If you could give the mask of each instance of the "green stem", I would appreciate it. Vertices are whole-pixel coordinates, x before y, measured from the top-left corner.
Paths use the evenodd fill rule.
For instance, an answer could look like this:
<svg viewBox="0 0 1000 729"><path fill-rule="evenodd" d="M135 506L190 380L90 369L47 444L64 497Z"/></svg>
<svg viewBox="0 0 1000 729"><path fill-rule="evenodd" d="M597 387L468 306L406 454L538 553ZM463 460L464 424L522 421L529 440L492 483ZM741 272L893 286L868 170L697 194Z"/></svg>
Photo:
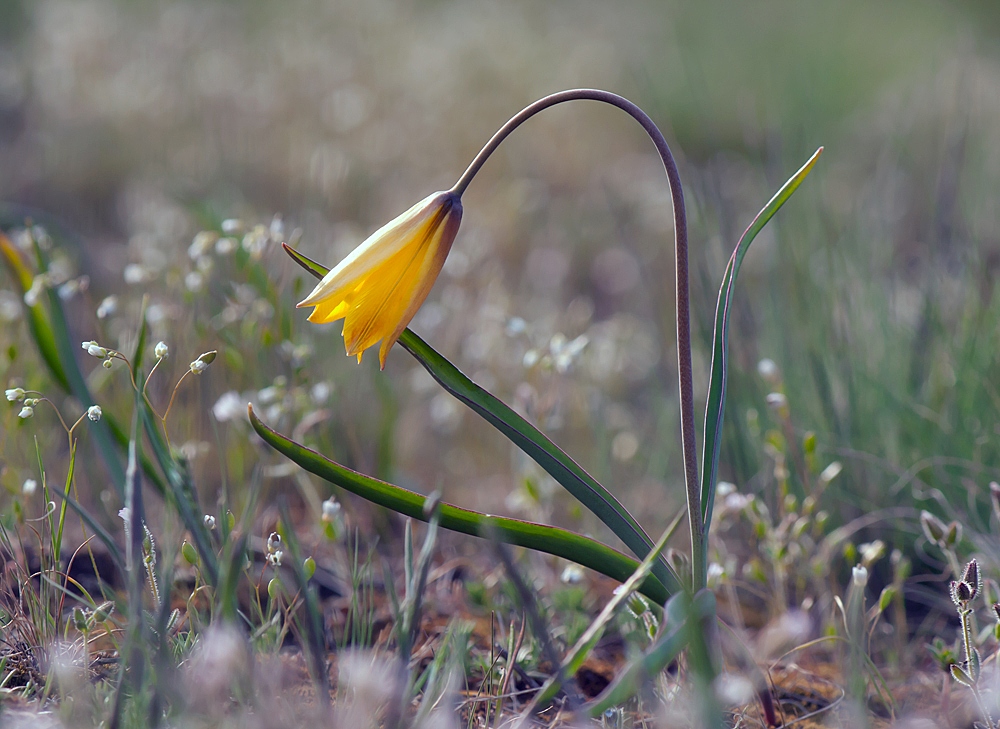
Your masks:
<svg viewBox="0 0 1000 729"><path fill-rule="evenodd" d="M554 105L575 100L593 100L616 107L633 117L648 134L661 158L670 188L674 216L676 327L682 448L691 545L693 591L705 587L705 525L702 514L697 462L693 389L693 370L691 349L687 225L682 187L678 170L667 141L650 117L635 104L614 93L593 89L573 89L549 95L529 105L513 117L494 134L450 191L461 196L485 162L511 132L532 116Z"/></svg>

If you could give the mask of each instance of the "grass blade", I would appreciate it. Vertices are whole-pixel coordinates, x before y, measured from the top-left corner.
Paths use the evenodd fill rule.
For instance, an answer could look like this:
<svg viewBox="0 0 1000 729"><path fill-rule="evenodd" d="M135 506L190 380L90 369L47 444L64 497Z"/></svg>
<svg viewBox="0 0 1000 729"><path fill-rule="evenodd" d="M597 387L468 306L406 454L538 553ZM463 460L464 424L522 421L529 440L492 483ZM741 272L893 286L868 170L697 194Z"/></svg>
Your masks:
<svg viewBox="0 0 1000 729"><path fill-rule="evenodd" d="M600 639L608 622L614 617L622 603L627 600L638 584L649 574L654 563L683 519L685 511L681 510L664 532L652 550L646 557L630 578L617 589L614 596L604 607L563 660L563 672L549 678L532 701L526 712L532 713L539 708L547 705L558 693L560 686L557 679L560 675L574 676Z"/></svg>
<svg viewBox="0 0 1000 729"><path fill-rule="evenodd" d="M302 596L305 613L305 633L307 638L310 669L319 702L325 710L330 704L329 670L327 663L327 648L323 626L323 616L319 604L315 586L309 585L309 579L305 572L301 549L296 536L286 500L282 499L279 505L282 533L290 555L290 567L295 579L297 589Z"/></svg>
<svg viewBox="0 0 1000 729"><path fill-rule="evenodd" d="M486 420L528 455L612 530L615 535L641 560L652 550L653 542L627 509L605 488L554 443L500 400L476 384L451 363L410 330L406 329L398 340L421 364L442 387ZM681 589L681 580L661 557L653 567L653 574L672 594ZM303 268L319 278L325 275L326 269L285 244L285 251Z"/></svg>
<svg viewBox="0 0 1000 729"><path fill-rule="evenodd" d="M143 400L139 406L142 423L157 463L166 478L168 487L165 493L167 500L177 511L186 527L191 534L200 557L207 581L214 586L218 583L219 574L217 558L199 506L196 490L186 470L181 467L173 457L159 427L159 420L153 414L148 404Z"/></svg>
<svg viewBox="0 0 1000 729"><path fill-rule="evenodd" d="M641 656L627 665L601 694L582 708L591 718L600 718L607 710L624 703L633 697L649 679L667 667L688 645L693 622L695 626L703 619L715 615L715 598L709 591L703 590L692 599L688 593L678 593L667 604L664 618L666 622L663 632L657 642Z"/></svg>
<svg viewBox="0 0 1000 729"><path fill-rule="evenodd" d="M118 569L124 574L125 570L125 559L117 543L105 529L74 499L68 493L53 484L48 486L52 492L65 501L104 545Z"/></svg>
<svg viewBox="0 0 1000 729"><path fill-rule="evenodd" d="M727 384L729 322L734 284L744 257L752 242L765 225L791 196L809 173L824 150L821 146L805 164L782 187L758 214L742 236L729 261L723 277L716 310L710 383L706 409L702 460L703 466L701 490L702 519L707 536L712 517Z"/></svg>
<svg viewBox="0 0 1000 729"><path fill-rule="evenodd" d="M633 574L638 566L637 561L593 539L559 528L510 518L490 516L442 502L440 509L440 527L474 536L491 536L495 534L505 542L559 556L623 582ZM423 522L428 519L424 511L427 497L409 490L363 475L334 462L318 453L292 441L264 425L249 406L248 413L252 427L265 442L306 470L367 500ZM639 591L661 605L670 597L670 592L651 574L639 586Z"/></svg>

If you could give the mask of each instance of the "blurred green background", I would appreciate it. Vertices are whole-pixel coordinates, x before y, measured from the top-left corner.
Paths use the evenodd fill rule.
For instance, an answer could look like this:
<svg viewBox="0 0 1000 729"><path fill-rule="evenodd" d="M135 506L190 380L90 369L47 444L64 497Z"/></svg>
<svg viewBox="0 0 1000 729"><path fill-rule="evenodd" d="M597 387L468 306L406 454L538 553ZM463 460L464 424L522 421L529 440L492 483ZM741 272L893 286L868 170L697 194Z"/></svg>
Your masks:
<svg viewBox="0 0 1000 729"><path fill-rule="evenodd" d="M572 506L533 465L436 387L398 347L383 374L344 358L339 326L314 328L289 307L308 284L269 239L257 272L227 263L222 252L189 252L194 235L232 217L297 237L302 251L331 266L371 231L430 192L450 186L495 128L534 98L565 88L591 85L619 92L642 106L666 132L679 159L691 222L698 392L704 397L714 301L726 258L755 213L820 144L827 150L807 182L753 246L737 288L732 377L721 472L742 490L773 496L774 447L793 459L807 430L817 433L816 469L837 458L846 468L822 501L838 518L921 499L939 511L983 511L998 462L998 303L992 288L1000 263L1000 230L996 202L1000 170L1000 14L993 2L781 2L411 1L164 2L99 0L0 0L0 190L5 228L32 216L61 224L67 271L91 279L75 310L78 337L125 347L142 292L152 295L155 335L171 344L175 377L203 349L219 348L222 365L183 395L175 440L187 444L207 502L223 476L237 483L261 463L274 486L323 491L251 441L241 417L216 406L227 391L265 406L264 418L352 466L481 510L576 522ZM515 133L465 195L465 220L448 265L413 327L483 385L519 408L621 497L651 530L682 505L673 336L671 224L668 190L651 145L632 121L616 111L581 102L547 112ZM8 278L2 280L0 378L44 388ZM4 412L1 481L13 495L33 469L26 426ZM778 388L789 398L792 429L783 431L764 398ZM92 384L110 402L128 395L96 367ZM99 320L93 314L106 295L120 296L118 314ZM757 373L763 358L775 361L781 377ZM99 466L91 465L91 489L101 490Z"/></svg>

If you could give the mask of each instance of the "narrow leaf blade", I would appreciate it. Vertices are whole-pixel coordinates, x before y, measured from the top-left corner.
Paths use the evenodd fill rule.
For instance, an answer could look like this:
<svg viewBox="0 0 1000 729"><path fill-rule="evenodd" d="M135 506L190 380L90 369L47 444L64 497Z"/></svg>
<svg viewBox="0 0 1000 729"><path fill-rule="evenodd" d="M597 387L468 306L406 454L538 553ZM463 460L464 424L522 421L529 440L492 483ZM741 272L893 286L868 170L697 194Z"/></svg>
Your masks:
<svg viewBox="0 0 1000 729"><path fill-rule="evenodd" d="M729 320L734 284L744 257L751 243L764 226L792 195L812 169L823 150L821 146L812 156L782 187L758 214L742 236L731 257L724 274L716 311L709 393L706 408L702 461L703 465L701 492L702 517L706 535L709 529L712 516L727 385Z"/></svg>
<svg viewBox="0 0 1000 729"><path fill-rule="evenodd" d="M443 502L440 507L440 527L474 536L497 534L502 541L559 556L623 582L633 574L639 565L637 561L593 539L559 528L510 518L491 516ZM272 447L306 470L365 499L417 520L426 522L425 506L428 498L419 494L351 470L281 435L261 422L252 408L248 407L249 422L260 437ZM657 604L663 604L672 594L653 576L647 576L638 589Z"/></svg>

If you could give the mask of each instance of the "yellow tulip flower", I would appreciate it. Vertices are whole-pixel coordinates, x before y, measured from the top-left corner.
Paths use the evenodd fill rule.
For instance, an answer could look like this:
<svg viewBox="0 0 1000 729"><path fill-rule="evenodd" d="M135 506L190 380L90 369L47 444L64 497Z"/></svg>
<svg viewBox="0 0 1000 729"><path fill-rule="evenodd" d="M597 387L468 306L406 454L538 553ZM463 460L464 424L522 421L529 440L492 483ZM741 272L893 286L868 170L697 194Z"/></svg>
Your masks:
<svg viewBox="0 0 1000 729"><path fill-rule="evenodd" d="M387 353L400 336L428 295L442 267L457 234L463 210L460 196L453 192L438 192L420 202L372 234L337 266L329 271L309 295L297 307L315 307L307 319L317 324L345 319L343 333L347 354L361 359L363 351L381 341L379 353L380 365L384 368Z"/></svg>

